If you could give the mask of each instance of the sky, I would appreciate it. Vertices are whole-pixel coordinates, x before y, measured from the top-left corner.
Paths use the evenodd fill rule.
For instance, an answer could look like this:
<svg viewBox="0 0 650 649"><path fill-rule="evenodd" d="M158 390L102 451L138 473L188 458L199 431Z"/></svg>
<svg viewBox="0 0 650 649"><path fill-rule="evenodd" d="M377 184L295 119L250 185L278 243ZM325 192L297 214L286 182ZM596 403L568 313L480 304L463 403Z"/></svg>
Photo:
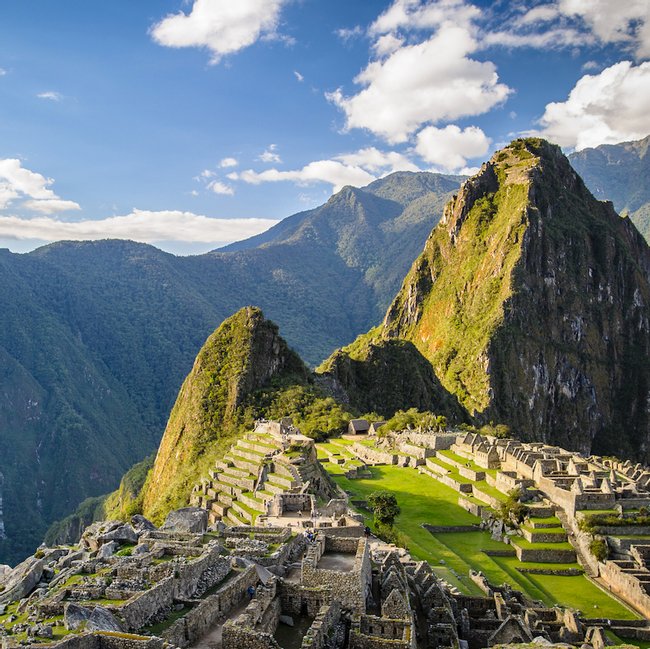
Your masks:
<svg viewBox="0 0 650 649"><path fill-rule="evenodd" d="M471 175L498 148L521 135L542 135L569 151L642 138L650 133L650 0L500 0L485 2L458 0L113 0L104 3L92 0L5 0L0 11L0 247L23 253L50 241L119 238L148 242L175 254L197 254L259 233L286 216L322 204L345 184L361 186L399 169Z"/></svg>

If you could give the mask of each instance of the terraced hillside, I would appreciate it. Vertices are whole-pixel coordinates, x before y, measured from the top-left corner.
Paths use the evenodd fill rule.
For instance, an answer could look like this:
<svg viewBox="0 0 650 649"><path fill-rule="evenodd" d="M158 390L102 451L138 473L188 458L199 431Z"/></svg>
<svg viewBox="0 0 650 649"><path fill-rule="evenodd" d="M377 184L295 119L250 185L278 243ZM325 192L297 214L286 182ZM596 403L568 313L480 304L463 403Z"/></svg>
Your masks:
<svg viewBox="0 0 650 649"><path fill-rule="evenodd" d="M508 497L509 475L476 457L462 456L456 448L434 449L410 441L392 449L376 438L354 439L331 439L317 446L320 461L331 477L350 497L372 526L372 513L361 505L373 491L386 490L394 493L402 510L394 528L402 534L411 555L430 562L435 572L453 588L465 594L480 595L484 591L469 575L470 571L482 573L491 584L508 583L530 597L551 605L557 604L578 608L586 614L627 620L638 618L631 609L613 597L598 583L587 576L576 558L576 551L568 540L568 534L556 514L556 507L530 486L523 485L532 499L528 504L529 513L517 532L497 534L494 529L480 528L481 521L494 517Z"/></svg>

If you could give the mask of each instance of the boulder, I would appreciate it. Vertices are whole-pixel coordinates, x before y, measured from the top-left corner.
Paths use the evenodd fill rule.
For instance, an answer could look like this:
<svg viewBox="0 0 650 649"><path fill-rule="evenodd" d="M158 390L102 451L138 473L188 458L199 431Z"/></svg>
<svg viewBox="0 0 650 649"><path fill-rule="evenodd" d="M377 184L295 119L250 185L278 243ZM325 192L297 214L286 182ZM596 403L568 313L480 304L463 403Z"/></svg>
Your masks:
<svg viewBox="0 0 650 649"><path fill-rule="evenodd" d="M101 521L92 524L86 528L82 535L80 542L82 547L90 550L91 551L96 551L101 544L100 537L107 534L124 524L120 521Z"/></svg>
<svg viewBox="0 0 650 649"><path fill-rule="evenodd" d="M124 632L124 629L116 617L106 608L97 605L92 612L86 624L86 629L89 631L99 631Z"/></svg>
<svg viewBox="0 0 650 649"><path fill-rule="evenodd" d="M102 545L111 541L115 541L121 544L124 543L137 543L138 537L133 527L129 524L125 524L110 531L98 537L98 540Z"/></svg>
<svg viewBox="0 0 650 649"><path fill-rule="evenodd" d="M150 548L148 544L139 544L133 549L133 553L132 553L134 556L139 555L145 554L149 552Z"/></svg>
<svg viewBox="0 0 650 649"><path fill-rule="evenodd" d="M187 507L170 512L166 520L161 529L168 531L196 533L203 533L207 530L208 516L207 511L201 508L195 507Z"/></svg>
<svg viewBox="0 0 650 649"><path fill-rule="evenodd" d="M139 514L137 514L131 517L131 523L133 527L138 534L148 531L155 531L157 528L153 523L143 516Z"/></svg>
<svg viewBox="0 0 650 649"><path fill-rule="evenodd" d="M97 559L107 559L113 556L119 548L119 544L115 541L109 541L101 546L97 554Z"/></svg>
<svg viewBox="0 0 650 649"><path fill-rule="evenodd" d="M44 565L43 560L32 555L8 573L5 573L3 580L4 589L0 594L0 604L9 602L24 598L29 594L40 581L43 573Z"/></svg>
<svg viewBox="0 0 650 649"><path fill-rule="evenodd" d="M64 624L66 629L70 631L76 630L86 623L91 616L92 610L83 606L81 606L72 602L65 603L64 614Z"/></svg>
<svg viewBox="0 0 650 649"><path fill-rule="evenodd" d="M64 569L70 567L74 561L82 561L86 557L86 553L82 550L78 551L71 552L58 560L57 565L60 569Z"/></svg>

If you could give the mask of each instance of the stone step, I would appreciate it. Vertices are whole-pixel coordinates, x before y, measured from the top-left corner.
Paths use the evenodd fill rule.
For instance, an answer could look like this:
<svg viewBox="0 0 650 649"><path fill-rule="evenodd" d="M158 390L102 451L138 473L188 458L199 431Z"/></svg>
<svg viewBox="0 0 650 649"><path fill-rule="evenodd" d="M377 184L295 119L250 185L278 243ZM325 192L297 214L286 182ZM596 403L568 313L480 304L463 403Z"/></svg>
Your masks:
<svg viewBox="0 0 650 649"><path fill-rule="evenodd" d="M227 516L223 520L230 525L235 526L242 526L247 525L247 522L241 519L231 510L229 510Z"/></svg>
<svg viewBox="0 0 650 649"><path fill-rule="evenodd" d="M294 481L292 477L290 477L276 473L271 473L267 476L266 489L271 484L276 485L282 487L286 490L292 488L294 485Z"/></svg>
<svg viewBox="0 0 650 649"><path fill-rule="evenodd" d="M253 461L252 460L231 452L228 454L228 458L235 468L242 470L252 475L257 476L261 463Z"/></svg>
<svg viewBox="0 0 650 649"><path fill-rule="evenodd" d="M265 491L274 494L281 494L288 490L285 487L275 484L268 482L266 482L264 486Z"/></svg>
<svg viewBox="0 0 650 649"><path fill-rule="evenodd" d="M216 514L220 517L224 517L229 509L229 505L221 502L213 502L210 511Z"/></svg>
<svg viewBox="0 0 650 649"><path fill-rule="evenodd" d="M223 483L230 485L233 487L238 487L244 490L253 491L255 486L255 479L251 478L246 478L238 477L226 474L220 474L219 480Z"/></svg>
<svg viewBox="0 0 650 649"><path fill-rule="evenodd" d="M235 466L232 466L225 469L222 474L232 475L234 476L247 478L250 474L251 476L250 471L239 468Z"/></svg>

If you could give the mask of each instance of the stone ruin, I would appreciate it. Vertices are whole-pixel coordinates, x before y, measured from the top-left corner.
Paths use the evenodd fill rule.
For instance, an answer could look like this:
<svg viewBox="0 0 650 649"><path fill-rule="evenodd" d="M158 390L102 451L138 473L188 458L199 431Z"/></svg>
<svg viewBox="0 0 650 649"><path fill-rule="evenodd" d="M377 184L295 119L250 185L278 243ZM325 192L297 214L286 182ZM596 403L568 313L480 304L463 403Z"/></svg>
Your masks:
<svg viewBox="0 0 650 649"><path fill-rule="evenodd" d="M366 535L359 517L348 509L347 500L315 459L313 444L302 439L288 423L266 422L244 442L232 449L223 474L234 479L213 478L193 491L193 506L172 512L159 529L140 515L127 522L107 521L91 524L75 547L43 548L15 568L0 570L0 631L3 648L46 645L55 649L164 649L206 646L230 649L372 649L458 648L469 649L513 643L564 643L601 649L606 641L603 631L610 621L587 620L571 611L546 607L505 586L492 585L480 574L471 575L483 596L460 595L437 577L427 562L412 560L407 552ZM529 448L498 440L448 436L434 444L476 457L481 452L484 463L499 464L505 486L518 482L537 486L542 476L573 495L572 484L584 474L592 481L586 490L602 490L602 475L591 458L585 465L559 451ZM237 515L236 502L268 491L264 511L246 524ZM422 448L424 433L407 439L399 452L426 462L436 454ZM241 464L247 451L256 451L257 484L244 486L235 481L251 479ZM290 472L295 484L278 491L269 490L283 463L296 469ZM631 637L646 638L646 622L629 622ZM616 466L607 469L637 477L645 475L639 468ZM226 505L227 495L236 518L216 513L215 503ZM615 499L631 489L609 481ZM518 462L530 467L530 471L518 470ZM639 562L646 558L637 550Z"/></svg>

